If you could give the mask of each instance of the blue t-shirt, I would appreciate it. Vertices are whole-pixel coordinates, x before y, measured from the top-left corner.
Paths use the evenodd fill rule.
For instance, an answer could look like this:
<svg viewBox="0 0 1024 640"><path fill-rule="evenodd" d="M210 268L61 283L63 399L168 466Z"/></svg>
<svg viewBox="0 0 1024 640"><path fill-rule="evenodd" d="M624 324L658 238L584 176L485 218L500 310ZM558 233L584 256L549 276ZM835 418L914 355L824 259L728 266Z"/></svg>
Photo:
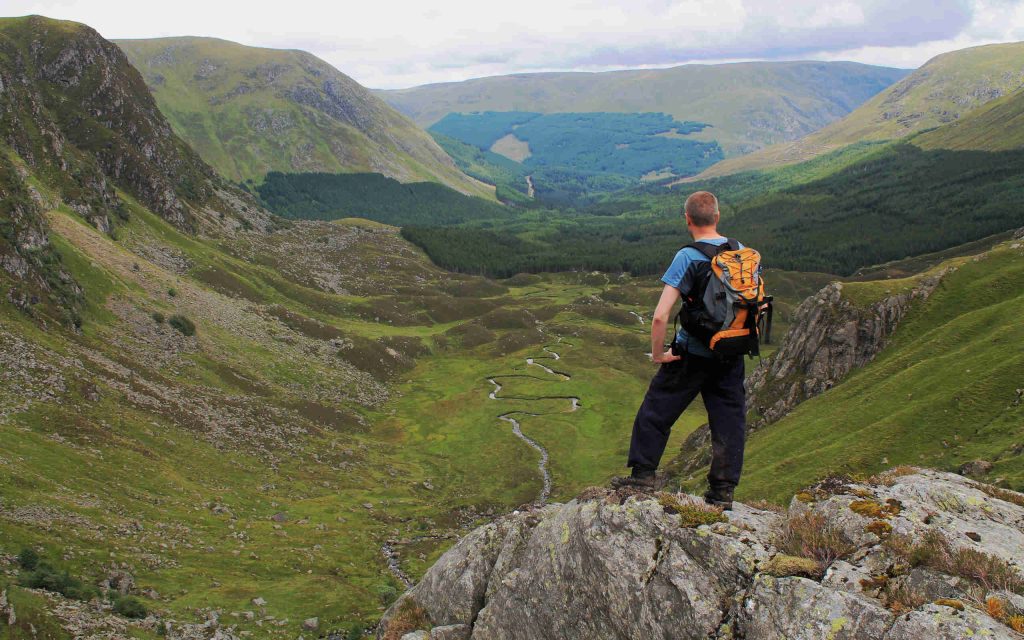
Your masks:
<svg viewBox="0 0 1024 640"><path fill-rule="evenodd" d="M710 262L709 258L695 248L685 247L679 250L662 278L663 282L680 290L683 296L692 289L695 269L691 268L695 263ZM695 356L711 358L713 354L708 347L699 340L688 335L684 329L680 328L676 336L676 342L688 353ZM700 242L704 242L717 246L721 246L729 240L724 237L702 239Z"/></svg>

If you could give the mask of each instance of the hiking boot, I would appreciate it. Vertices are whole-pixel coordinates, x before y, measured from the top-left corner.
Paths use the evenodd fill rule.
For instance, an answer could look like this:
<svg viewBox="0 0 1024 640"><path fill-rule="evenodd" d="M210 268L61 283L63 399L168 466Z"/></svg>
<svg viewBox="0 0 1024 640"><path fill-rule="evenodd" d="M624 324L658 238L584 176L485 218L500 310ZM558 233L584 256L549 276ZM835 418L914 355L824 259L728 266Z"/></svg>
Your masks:
<svg viewBox="0 0 1024 640"><path fill-rule="evenodd" d="M632 474L628 476L621 476L613 478L610 483L613 489L631 488L640 490L653 491L657 488L657 477L654 471L647 471L636 474Z"/></svg>
<svg viewBox="0 0 1024 640"><path fill-rule="evenodd" d="M732 510L733 500L733 489L710 489L704 493L704 499L707 504L719 507L727 511Z"/></svg>

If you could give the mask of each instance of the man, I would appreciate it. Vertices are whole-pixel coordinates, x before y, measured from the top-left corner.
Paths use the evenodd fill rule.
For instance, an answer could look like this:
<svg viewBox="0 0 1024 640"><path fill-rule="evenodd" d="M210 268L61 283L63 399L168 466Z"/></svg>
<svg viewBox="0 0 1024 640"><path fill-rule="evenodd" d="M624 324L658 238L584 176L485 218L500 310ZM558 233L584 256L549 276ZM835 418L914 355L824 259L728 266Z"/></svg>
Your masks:
<svg viewBox="0 0 1024 640"><path fill-rule="evenodd" d="M652 361L661 365L651 383L635 419L627 465L632 470L630 476L615 478L611 483L616 487L655 488L655 473L665 449L672 426L699 393L707 411L712 440L712 460L708 476L709 488L704 501L731 510L734 490L739 481L742 466L745 438L745 413L744 364L742 356L724 359L714 357L707 344L681 329L675 337L677 355L665 348L665 339L674 306L681 299L700 298L703 292L698 290L705 283L711 256L729 241L716 231L720 216L716 196L701 190L689 196L684 207L687 228L695 243L705 243L700 249L689 245L678 252L662 279L665 285L653 317L651 328Z"/></svg>

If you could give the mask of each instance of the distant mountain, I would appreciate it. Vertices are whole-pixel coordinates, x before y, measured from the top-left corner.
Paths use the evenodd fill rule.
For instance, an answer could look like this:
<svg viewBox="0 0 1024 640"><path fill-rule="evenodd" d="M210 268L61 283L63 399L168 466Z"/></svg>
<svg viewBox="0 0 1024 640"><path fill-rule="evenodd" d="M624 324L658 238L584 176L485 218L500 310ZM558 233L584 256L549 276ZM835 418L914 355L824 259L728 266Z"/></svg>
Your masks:
<svg viewBox="0 0 1024 640"><path fill-rule="evenodd" d="M677 119L703 122L712 125L693 139L719 142L727 156L744 154L778 142L794 140L839 119L908 73L903 70L839 62L757 62L715 65L689 65L657 70L636 70L593 73L546 73L509 75L377 92L380 96L423 126L430 126L448 114L481 111L531 111L545 113L580 112L664 112Z"/></svg>
<svg viewBox="0 0 1024 640"><path fill-rule="evenodd" d="M855 142L900 138L916 132L950 123L985 104L1015 91L1024 85L1024 43L1009 43L970 48L937 56L907 77L867 102L843 119L792 143L777 145L744 157L727 159L706 171L701 177L719 176L746 170L799 162Z"/></svg>
<svg viewBox="0 0 1024 640"><path fill-rule="evenodd" d="M493 189L463 174L425 132L346 75L312 55L303 51L256 48L211 38L181 37L116 41L145 78L160 107L178 133L221 173L232 180L261 180L269 171L296 172L377 172L404 182L436 181L465 193L493 198Z"/></svg>

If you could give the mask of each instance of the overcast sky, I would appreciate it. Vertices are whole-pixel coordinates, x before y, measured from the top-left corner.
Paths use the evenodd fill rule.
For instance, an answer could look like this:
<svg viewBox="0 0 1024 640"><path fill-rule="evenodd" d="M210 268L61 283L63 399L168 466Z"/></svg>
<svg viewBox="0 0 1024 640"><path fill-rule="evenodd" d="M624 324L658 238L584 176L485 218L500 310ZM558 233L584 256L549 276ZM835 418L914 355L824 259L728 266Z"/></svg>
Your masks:
<svg viewBox="0 0 1024 640"><path fill-rule="evenodd" d="M246 2L211 0L178 0L159 2L100 0L1 0L0 15L36 14L85 22L109 38L141 38L182 35L213 36L257 46L304 49L318 55L363 84L374 88L393 88L518 72L662 67L691 62L810 59L849 60L899 67L916 67L938 53L980 44L1024 40L1024 0L520 0L514 3L458 0L374 1L253 0Z"/></svg>

